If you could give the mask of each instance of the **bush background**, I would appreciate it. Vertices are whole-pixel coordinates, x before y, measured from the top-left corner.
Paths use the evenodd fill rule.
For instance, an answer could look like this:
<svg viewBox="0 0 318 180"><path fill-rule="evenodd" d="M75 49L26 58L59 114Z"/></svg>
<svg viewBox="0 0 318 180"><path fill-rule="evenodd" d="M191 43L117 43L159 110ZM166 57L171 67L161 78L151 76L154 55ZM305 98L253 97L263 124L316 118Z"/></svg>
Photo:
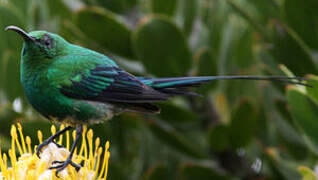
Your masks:
<svg viewBox="0 0 318 180"><path fill-rule="evenodd" d="M162 114L153 116L130 113L125 113L104 124L90 126L94 131L94 135L111 142L111 154L109 179L143 179L148 180L167 179L286 179L315 178L310 169L314 169L317 162L318 148L318 90L317 75L318 49L318 0L312 0L123 0L0 0L0 132L1 146L5 152L9 147L10 141L9 130L12 123L21 122L24 128L25 134L30 136L37 145L36 130L41 129L47 138L50 133L50 123L34 111L27 102L19 80L19 63L22 40L15 34L2 30L9 25L16 25L28 31L37 30L45 30L59 34L71 42L111 56L122 68L136 75L163 77L175 76L224 75L287 75L308 76L315 88L306 88L266 82L244 81L217 81L196 90L204 97L177 97L168 102L158 103L162 108Z"/></svg>

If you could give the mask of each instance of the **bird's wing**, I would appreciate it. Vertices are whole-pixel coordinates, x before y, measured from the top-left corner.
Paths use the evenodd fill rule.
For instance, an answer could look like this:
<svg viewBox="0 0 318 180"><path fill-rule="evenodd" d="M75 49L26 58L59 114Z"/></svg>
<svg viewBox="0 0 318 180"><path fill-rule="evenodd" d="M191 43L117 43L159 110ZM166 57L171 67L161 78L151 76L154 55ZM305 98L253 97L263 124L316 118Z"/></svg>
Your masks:
<svg viewBox="0 0 318 180"><path fill-rule="evenodd" d="M165 100L169 98L169 96L163 93L157 91L146 85L136 78L136 77L117 67L112 66L108 65L97 65L96 67L79 73L71 78L69 82L60 86L60 91L66 96L71 98L94 101L102 102L133 103L145 103Z"/></svg>

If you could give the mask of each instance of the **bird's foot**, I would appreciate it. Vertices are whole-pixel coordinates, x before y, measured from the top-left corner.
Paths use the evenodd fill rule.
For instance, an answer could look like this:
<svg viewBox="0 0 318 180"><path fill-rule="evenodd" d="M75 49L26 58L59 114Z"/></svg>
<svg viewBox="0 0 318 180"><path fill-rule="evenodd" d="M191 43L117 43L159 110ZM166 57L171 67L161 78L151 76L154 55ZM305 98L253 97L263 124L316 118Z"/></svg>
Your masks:
<svg viewBox="0 0 318 180"><path fill-rule="evenodd" d="M46 146L51 143L53 143L59 148L63 147L63 146L57 143L53 140L49 139L48 139L43 142L44 143L39 144L36 150L36 153L39 158L40 158L40 154L42 149Z"/></svg>
<svg viewBox="0 0 318 180"><path fill-rule="evenodd" d="M60 145L58 144L53 140L55 139L65 132L71 129L73 127L69 126L59 131L44 141L40 144L39 145L39 146L37 147L36 154L40 159L40 153L43 148L52 142L58 146L59 148L63 146Z"/></svg>
<svg viewBox="0 0 318 180"><path fill-rule="evenodd" d="M81 166L77 164L72 161L71 162L71 158L70 160L68 157L66 161L53 161L52 164L58 164L60 165L53 166L48 169L56 169L55 175L58 177L59 177L58 174L69 165L73 166L77 172L78 171L79 171L81 167Z"/></svg>
<svg viewBox="0 0 318 180"><path fill-rule="evenodd" d="M40 144L38 146L36 150L36 155L40 158L41 158L40 155L41 150L46 146L52 142L54 140L48 139L44 141Z"/></svg>
<svg viewBox="0 0 318 180"><path fill-rule="evenodd" d="M63 146L54 141L51 142L54 143L58 148L62 148Z"/></svg>

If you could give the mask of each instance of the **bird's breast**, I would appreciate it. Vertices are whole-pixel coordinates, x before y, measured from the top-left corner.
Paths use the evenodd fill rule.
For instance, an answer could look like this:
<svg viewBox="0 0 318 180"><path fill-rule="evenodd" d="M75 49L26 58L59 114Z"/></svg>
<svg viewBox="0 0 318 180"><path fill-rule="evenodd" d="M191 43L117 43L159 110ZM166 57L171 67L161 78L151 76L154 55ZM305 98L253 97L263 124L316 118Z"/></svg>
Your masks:
<svg viewBox="0 0 318 180"><path fill-rule="evenodd" d="M92 124L102 122L113 117L113 115L120 113L122 109L106 103L100 103L69 98L63 95L55 85L55 84L49 81L45 72L39 73L30 73L22 74L21 78L22 84L29 102L40 114L49 119L62 122L66 122L72 124Z"/></svg>
<svg viewBox="0 0 318 180"><path fill-rule="evenodd" d="M33 70L32 72L28 71L22 71L21 77L21 81L26 95L29 102L39 113L46 117L59 114L56 112L60 111L60 115L63 111L63 109L58 109L54 106L61 104L60 101L61 96L57 89L53 87L46 77L46 72L44 71L34 72Z"/></svg>

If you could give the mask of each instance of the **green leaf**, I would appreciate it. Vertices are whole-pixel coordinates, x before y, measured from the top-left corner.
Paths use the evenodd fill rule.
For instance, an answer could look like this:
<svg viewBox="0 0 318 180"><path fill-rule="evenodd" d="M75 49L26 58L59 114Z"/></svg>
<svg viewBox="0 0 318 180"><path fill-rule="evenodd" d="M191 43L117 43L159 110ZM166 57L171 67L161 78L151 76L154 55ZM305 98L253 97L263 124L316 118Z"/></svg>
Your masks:
<svg viewBox="0 0 318 180"><path fill-rule="evenodd" d="M142 61L148 71L153 74L159 76L181 76L187 73L191 66L191 54L187 46L186 41L182 33L176 26L166 18L156 16L158 17L147 17L143 19L133 36L135 49L139 59Z"/></svg>
<svg viewBox="0 0 318 180"><path fill-rule="evenodd" d="M215 1L214 3L210 3L206 5L208 6L201 7L200 14L202 24L204 24L205 25L201 27L207 27L209 36L206 39L214 54L216 54L220 57L219 51L221 47L223 49L228 48L223 45L226 44L228 45L230 43L224 42L228 39L232 39L233 34L232 30L232 26L229 26L228 15L228 11L229 9L226 1ZM224 34L226 33L227 34L223 36L223 32ZM226 54L226 50L223 50ZM222 59L224 58L219 58Z"/></svg>
<svg viewBox="0 0 318 180"><path fill-rule="evenodd" d="M131 46L131 32L124 24L117 20L116 15L108 11L98 8L84 8L76 13L76 23L80 30L89 38L93 40L107 50L118 55L132 59L134 56Z"/></svg>
<svg viewBox="0 0 318 180"><path fill-rule="evenodd" d="M257 113L251 102L247 99L243 99L239 104L233 111L231 115L230 134L231 147L236 148L242 147L248 145L253 137L256 131L257 123Z"/></svg>
<svg viewBox="0 0 318 180"><path fill-rule="evenodd" d="M294 158L292 159L302 160L307 157L311 153L308 149L306 145L300 132L299 132L292 119L292 117L288 108L287 102L286 102L282 100L275 101L275 105L273 108L277 109L273 111L278 111L280 115L279 117L275 117L275 121L273 123L274 127L273 127L275 134L275 143L280 145L278 146L283 147L284 147L284 153L290 155L288 156ZM268 112L269 114L273 114L270 109ZM263 129L263 125L259 127Z"/></svg>
<svg viewBox="0 0 318 180"><path fill-rule="evenodd" d="M168 171L169 171L168 167L163 164L159 164L155 166L150 168L151 169L148 169L145 175L144 180L158 180L169 179L169 176Z"/></svg>
<svg viewBox="0 0 318 180"><path fill-rule="evenodd" d="M242 97L247 97L255 99L259 99L260 97L260 92L261 90L259 84L263 83L265 83L261 81L241 80L226 80L222 82L220 82L220 84L223 83L225 84L225 88L224 90L227 96L227 98L229 102L234 102L229 106L232 107L242 99Z"/></svg>
<svg viewBox="0 0 318 180"><path fill-rule="evenodd" d="M281 177L279 177L279 179L298 180L300 179L300 175L297 171L296 167L297 167L295 162L290 160L291 159L282 159L277 150L273 148L267 148L266 151L265 156L271 166L275 171L279 173Z"/></svg>
<svg viewBox="0 0 318 180"><path fill-rule="evenodd" d="M290 27L294 29L297 33L306 43L310 47L316 49L318 49L318 20L317 22L318 13L317 8L318 10L318 1L316 0L308 0L304 1L294 0L288 0L287 2L286 0L284 6L286 15L286 19Z"/></svg>
<svg viewBox="0 0 318 180"><path fill-rule="evenodd" d="M300 172L302 176L302 180L318 180L317 176L316 176L315 172L307 167L303 166L299 166L301 167L298 167L298 171Z"/></svg>
<svg viewBox="0 0 318 180"><path fill-rule="evenodd" d="M151 10L153 13L160 14L173 15L175 11L177 4L178 1L176 0L151 0L150 5L151 6Z"/></svg>
<svg viewBox="0 0 318 180"><path fill-rule="evenodd" d="M293 86L288 89L287 96L288 101L290 106L290 111L292 115L294 121L299 128L303 133L303 135L305 139L305 141L311 150L317 154L318 154L317 148L318 140L318 136L317 132L318 128L318 124L317 120L318 114L318 105L309 97L303 92L299 89Z"/></svg>
<svg viewBox="0 0 318 180"><path fill-rule="evenodd" d="M213 56L213 55L209 50L205 48L202 48L195 54L194 59L198 65L197 76L214 76L218 74L217 69L217 67L216 56ZM204 93L208 91L210 89L217 86L217 81L215 81L208 84L201 87L200 87L199 91L200 93Z"/></svg>
<svg viewBox="0 0 318 180"><path fill-rule="evenodd" d="M229 132L229 128L226 126L222 125L218 125L209 131L208 136L208 140L211 147L214 151L222 152L223 151L229 148L230 148L231 143L230 145Z"/></svg>
<svg viewBox="0 0 318 180"><path fill-rule="evenodd" d="M286 101L280 99L276 99L274 103L275 103L275 108L280 114L284 119L286 119L287 122L292 125L292 118L290 112L288 110Z"/></svg>
<svg viewBox="0 0 318 180"><path fill-rule="evenodd" d="M119 162L113 161L115 162L109 162L113 165L109 166L109 171L108 169L109 174L107 175L107 179L112 180L117 180L126 179L127 177L131 177L131 171L130 174L127 176L128 175L123 173L123 167Z"/></svg>
<svg viewBox="0 0 318 180"><path fill-rule="evenodd" d="M287 68L297 75L300 76L311 73L316 75L318 72L316 64L314 63L315 61L312 55L311 51L307 45L292 29L285 25L278 22L276 22L274 31L273 36L273 48L271 52L277 62L281 63L287 66Z"/></svg>
<svg viewBox="0 0 318 180"><path fill-rule="evenodd" d="M153 120L148 119L149 126L153 134L165 143L171 147L176 149L181 152L191 157L199 158L203 158L206 156L204 152L198 146L194 144L196 142L191 142L186 139L176 131L170 126L162 121L151 119Z"/></svg>
<svg viewBox="0 0 318 180"><path fill-rule="evenodd" d="M8 135L10 132L11 124L16 120L19 118L21 118L21 115L13 110L12 105L13 104L5 104L1 106L0 107L0 121L1 125L0 128L0 132L5 135Z"/></svg>
<svg viewBox="0 0 318 180"><path fill-rule="evenodd" d="M197 164L190 163L182 165L180 173L181 178L179 179L188 180L192 180L196 179L205 180L210 180L214 179L221 180L230 179L225 174L218 169L203 165Z"/></svg>
<svg viewBox="0 0 318 180"><path fill-rule="evenodd" d="M198 64L198 71L197 75L200 76L206 76L217 75L217 63L215 57L209 50L205 48L201 48L195 55L195 60Z"/></svg>
<svg viewBox="0 0 318 180"><path fill-rule="evenodd" d="M5 49L16 50L21 49L21 44L16 42L22 42L22 38L18 35L17 34L12 32L4 31L5 27L11 25L15 25L20 27L23 28L24 26L23 27L24 24L19 15L19 11L18 13L16 9L11 6L7 5L1 5L1 2L0 4L0 34L1 40L0 45L0 49L5 50Z"/></svg>
<svg viewBox="0 0 318 180"><path fill-rule="evenodd" d="M130 10L137 4L137 0L106 0L108 1L102 0L97 0L97 3L101 6L105 8L110 10L111 11L118 13L124 13Z"/></svg>
<svg viewBox="0 0 318 180"><path fill-rule="evenodd" d="M238 28L234 25L232 21L228 21L223 25L223 29L218 29L218 27L214 27L212 31L214 30L218 32L220 32L220 34L215 35L211 34L212 40L213 38L212 42L216 43L220 46L218 47L212 47L218 50L217 51L213 51L218 53L217 59L218 65L219 63L218 70L220 74L222 74L229 73L227 72L228 68L230 59L231 61L231 56L233 49L233 41L237 33L239 28Z"/></svg>
<svg viewBox="0 0 318 180"><path fill-rule="evenodd" d="M173 104L171 103L160 103L161 113L159 114L160 118L167 122L169 122L169 124L175 124L175 125L187 123L193 123L197 121L198 120L196 114L192 113L191 111Z"/></svg>
<svg viewBox="0 0 318 180"><path fill-rule="evenodd" d="M60 24L59 34L70 42L71 42L75 44L84 44L84 42L86 46L88 43L90 47L90 44L87 42L89 41L87 37L85 37L85 35L73 22L68 20L64 20L63 23Z"/></svg>
<svg viewBox="0 0 318 180"><path fill-rule="evenodd" d="M296 130L295 122L294 124L289 110L285 101L277 100L275 102L275 108L279 113L282 117L283 118L277 118L277 120L275 122L276 126L277 125L279 132L286 140L294 145L299 145L304 146L304 143L301 136L300 135Z"/></svg>
<svg viewBox="0 0 318 180"><path fill-rule="evenodd" d="M20 61L20 52L11 52L8 49L2 58L3 67L3 71L1 72L0 73L3 77L4 89L3 89L10 101L12 101L23 94L23 90L22 86L20 82L20 70L19 72L20 66L19 67ZM0 80L2 79L1 77Z"/></svg>
<svg viewBox="0 0 318 180"><path fill-rule="evenodd" d="M264 24L268 23L271 19L275 18L279 18L281 14L280 11L281 10L278 4L275 0L256 0L258 1L252 0L248 0L247 2L255 6L257 12L253 12L253 15L257 14L259 17L257 20Z"/></svg>
<svg viewBox="0 0 318 180"><path fill-rule="evenodd" d="M318 84L318 76L314 75L310 75L307 77L311 80L308 81L310 85L314 86L312 87L306 87L307 94L316 102L317 105L318 103L318 88L317 90Z"/></svg>
<svg viewBox="0 0 318 180"><path fill-rule="evenodd" d="M27 15L28 15L27 13L28 7L29 9L29 4L31 4L31 0L22 0L24 1L18 0L10 0L9 3L10 3L16 7L19 11L21 11L22 14Z"/></svg>
<svg viewBox="0 0 318 180"><path fill-rule="evenodd" d="M234 51L234 56L236 64L242 69L246 69L248 68L255 63L253 52L252 47L253 49L253 43L252 32L250 28L246 28L243 32L238 35L239 36L236 41L236 47Z"/></svg>
<svg viewBox="0 0 318 180"><path fill-rule="evenodd" d="M53 124L48 121L28 121L21 123L21 124L23 128L23 133L25 136L29 136L32 140L32 144L34 145L39 144L37 133L38 129L39 130L42 132L43 136L43 140L44 140L48 138L52 135L51 132L51 125ZM57 130L59 130L59 126L56 126Z"/></svg>
<svg viewBox="0 0 318 180"><path fill-rule="evenodd" d="M62 0L47 0L48 5L51 17L54 16L60 16L64 19L65 18L70 19L68 18L72 17L72 13L68 7L66 6Z"/></svg>
<svg viewBox="0 0 318 180"><path fill-rule="evenodd" d="M249 13L243 8L238 5L238 3L232 0L227 0L228 4L232 7L234 11L244 18L250 24L262 35L266 38L268 38L268 34L265 29L263 25L258 21Z"/></svg>
<svg viewBox="0 0 318 180"><path fill-rule="evenodd" d="M11 137L9 136L0 135L0 140L1 138L0 144L2 152L8 152L11 148ZM9 128L10 130L10 127Z"/></svg>
<svg viewBox="0 0 318 180"><path fill-rule="evenodd" d="M183 30L186 36L188 36L191 34L193 27L194 22L199 10L199 1L195 0L184 0L186 1L181 1L182 5L182 9L183 25Z"/></svg>

